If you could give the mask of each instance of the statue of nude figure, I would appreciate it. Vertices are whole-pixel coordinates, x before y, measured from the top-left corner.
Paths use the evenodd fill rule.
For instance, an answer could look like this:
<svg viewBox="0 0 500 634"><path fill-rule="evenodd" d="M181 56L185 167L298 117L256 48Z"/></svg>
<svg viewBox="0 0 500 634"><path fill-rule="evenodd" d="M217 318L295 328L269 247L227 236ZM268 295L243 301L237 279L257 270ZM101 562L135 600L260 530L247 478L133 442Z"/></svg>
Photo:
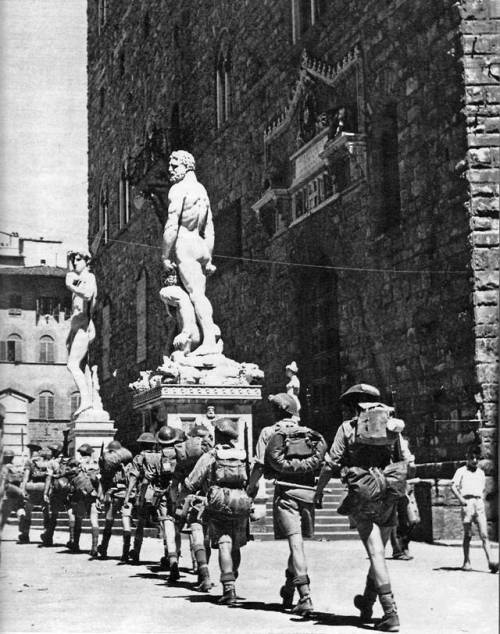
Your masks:
<svg viewBox="0 0 500 634"><path fill-rule="evenodd" d="M67 367L74 379L81 396L81 402L79 407L72 416L76 418L81 412L93 407L92 392L92 376L88 362L88 354L89 346L95 338L95 329L92 317L96 302L97 290L95 275L88 270L88 264L91 258L87 252L69 252L69 269L65 280L66 286L72 293L72 313L69 333L66 342L68 353Z"/></svg>
<svg viewBox="0 0 500 634"><path fill-rule="evenodd" d="M169 157L169 175L172 184L168 196L168 218L164 228L162 257L164 267L167 273L176 269L192 304L201 333L201 344L187 354L199 356L220 353L217 341L220 331L213 321L212 306L205 293L206 287L206 277L212 274L217 268L211 263L214 243L214 227L208 194L205 188L197 179L195 173L195 162L192 155L184 151L174 151Z"/></svg>

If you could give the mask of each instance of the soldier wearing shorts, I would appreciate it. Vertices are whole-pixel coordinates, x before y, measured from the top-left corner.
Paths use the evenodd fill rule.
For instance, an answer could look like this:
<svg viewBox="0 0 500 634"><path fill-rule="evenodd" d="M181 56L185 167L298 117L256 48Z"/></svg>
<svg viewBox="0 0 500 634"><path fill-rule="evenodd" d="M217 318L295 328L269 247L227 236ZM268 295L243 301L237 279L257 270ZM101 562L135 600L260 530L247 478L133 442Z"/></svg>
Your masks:
<svg viewBox="0 0 500 634"><path fill-rule="evenodd" d="M295 462L295 473L284 471L279 462L283 462L282 458L276 460L280 453L284 438L303 430L310 435L316 433L300 426L296 399L286 392L268 396L276 423L262 429L256 447L255 460L249 484L248 491L252 498L257 494L258 483L262 475L268 479L278 479L281 484L275 486L273 502L273 519L275 539L287 539L290 552L285 573L285 582L280 591L283 607L298 615L307 616L313 611L313 607L310 594L310 581L307 571L307 565L303 539L314 537L314 506L313 502L315 474L320 468L326 449L325 441L318 433L314 456L310 457L308 470L304 471ZM298 590L299 598L297 605L293 607L294 590Z"/></svg>
<svg viewBox="0 0 500 634"><path fill-rule="evenodd" d="M27 460L24 466L23 481L21 485L21 490L25 499L23 514L20 520L20 543L29 543L30 539L29 534L31 523L32 512L34 506L43 506L44 502L44 494L45 482L47 475L48 462L51 456L50 450L46 449L41 449L39 445L32 443L28 446L32 452L31 458Z"/></svg>
<svg viewBox="0 0 500 634"><path fill-rule="evenodd" d="M494 574L498 572L499 564L492 559L490 543L488 538L487 525L484 502L485 473L478 465L480 458L480 448L470 448L467 457L467 464L459 468L455 473L452 481L451 490L462 506L462 518L464 533L463 546L464 562L461 570L468 571L472 570L470 559L470 543L472 535L472 523L476 524L485 554L490 572Z"/></svg>
<svg viewBox="0 0 500 634"><path fill-rule="evenodd" d="M68 508L68 496L70 489L69 480L63 477L63 467L65 463L62 454L62 445L56 441L48 446L51 455L47 465L47 473L45 481L43 499L44 497L43 512L44 531L41 535L42 546L49 547L53 545L53 536L56 528L58 516L61 511Z"/></svg>
<svg viewBox="0 0 500 634"><path fill-rule="evenodd" d="M12 512L15 512L19 520L19 543L27 543L29 538L26 541L26 533L24 520L25 514L25 497L21 488L23 477L23 471L22 467L13 463L15 455L13 450L6 448L3 452L2 477L3 487L4 490L1 502L0 517L0 533Z"/></svg>
<svg viewBox="0 0 500 634"><path fill-rule="evenodd" d="M220 579L223 587L223 594L217 603L233 606L237 600L235 585L241 560L241 548L248 542L248 526L251 501L245 490L248 478L246 463L247 456L245 450L237 449L235 445L239 435L237 423L228 418L221 418L215 422L215 447L200 457L191 473L184 481L181 493L181 500L185 495L200 492L206 495L207 503L205 512L208 524L208 531L211 547L219 550Z"/></svg>
<svg viewBox="0 0 500 634"><path fill-rule="evenodd" d="M76 452L80 453L81 459L76 466L74 474L71 480L72 490L70 497L71 514L74 519L73 537L69 544L69 549L74 553L80 552L79 543L82 527L83 519L88 516L91 524L92 542L90 555L93 560L99 555L97 550L99 538L98 498L99 476L99 466L93 455L93 449L90 445L85 443L78 448Z"/></svg>

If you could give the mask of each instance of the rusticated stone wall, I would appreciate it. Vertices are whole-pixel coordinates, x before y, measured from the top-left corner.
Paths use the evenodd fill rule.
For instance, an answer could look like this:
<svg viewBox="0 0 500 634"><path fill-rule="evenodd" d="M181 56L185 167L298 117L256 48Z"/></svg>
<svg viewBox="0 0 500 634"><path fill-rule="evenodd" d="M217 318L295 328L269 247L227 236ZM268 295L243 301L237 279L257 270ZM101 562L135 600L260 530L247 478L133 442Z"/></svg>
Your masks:
<svg viewBox="0 0 500 634"><path fill-rule="evenodd" d="M285 363L305 359L316 335L300 315L306 292L322 270L322 283L335 294L336 361L326 376L330 386L330 418L321 418L322 431L331 439L340 421L338 394L352 382L376 383L386 399L392 398L407 424L410 441L420 463L437 459L434 437L439 436L441 421L475 419L480 411L483 448L489 461L495 453L496 349L497 306L494 249L497 243L498 186L493 180L499 157L493 139L499 115L498 80L494 51L499 22L495 2L410 1L324 2L314 24L293 44L290 1L243 2L188 0L182 3L146 0L129 3L110 3L106 23L99 28L95 3L89 3L89 166L90 242L99 231L99 193L107 186L110 227L108 244L100 243L95 260L101 302L109 302L111 314L111 376L101 385L104 404L119 426L122 439L131 440L138 434L127 386L144 369L158 366L164 341L164 309L159 299L161 223L151 202L140 195L137 179L147 171L146 154L159 156L179 146L194 152L198 176L208 189L216 219L230 209L241 216L241 261L215 260L220 269L207 288L229 357L258 363L266 372L265 394L283 389ZM360 47L359 84L356 98L366 141L367 169L362 179L303 221L272 237L251 207L265 192L268 175L264 147L264 130L288 102L300 75L302 51L336 66L354 46ZM377 122L386 103L396 103L401 210L398 220L380 230L383 213ZM136 282L143 267L147 274L148 304L147 360L136 364ZM230 111L226 122L217 128L215 79L217 55L219 50L230 51ZM125 160L137 169L131 180L132 219L123 227L119 225L118 180ZM255 430L269 421L266 406L256 411ZM283 137L284 165L296 148ZM314 403L305 403L306 410L314 422ZM99 362L99 324L94 359ZM488 476L493 476L495 465L487 462ZM455 460L461 449L449 446Z"/></svg>

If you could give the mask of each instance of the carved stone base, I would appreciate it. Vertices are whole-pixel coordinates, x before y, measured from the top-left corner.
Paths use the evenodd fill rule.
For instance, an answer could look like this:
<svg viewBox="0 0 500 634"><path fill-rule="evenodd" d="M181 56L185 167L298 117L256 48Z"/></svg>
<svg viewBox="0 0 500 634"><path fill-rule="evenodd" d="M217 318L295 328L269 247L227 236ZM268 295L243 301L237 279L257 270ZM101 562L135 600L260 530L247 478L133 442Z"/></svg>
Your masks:
<svg viewBox="0 0 500 634"><path fill-rule="evenodd" d="M252 404L262 399L261 386L255 385L227 385L221 386L169 384L160 386L139 392L133 397L133 407L142 414L142 431L149 431L154 432L161 426L167 424L188 432L194 424L204 424L210 426L217 418L228 417L238 422L239 428L239 437L238 446L247 449L250 457L252 453ZM215 418L211 421L206 418L207 409L211 405L215 411Z"/></svg>
<svg viewBox="0 0 500 634"><path fill-rule="evenodd" d="M102 445L106 447L109 442L113 440L116 432L114 425L114 421L82 420L80 417L76 420L72 420L68 425L68 452L70 456L76 456L76 452L79 447L86 443L92 446L96 453L95 458L100 453Z"/></svg>

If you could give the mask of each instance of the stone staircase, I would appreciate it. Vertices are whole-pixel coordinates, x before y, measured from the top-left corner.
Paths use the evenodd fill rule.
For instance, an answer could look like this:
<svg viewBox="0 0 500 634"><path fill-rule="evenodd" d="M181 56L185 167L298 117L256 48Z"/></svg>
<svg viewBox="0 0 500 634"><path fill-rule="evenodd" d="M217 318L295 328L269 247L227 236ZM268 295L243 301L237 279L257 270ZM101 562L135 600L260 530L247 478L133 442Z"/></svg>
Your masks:
<svg viewBox="0 0 500 634"><path fill-rule="evenodd" d="M315 540L334 540L357 539L358 536L357 531L349 528L349 522L348 517L337 514L337 508L345 494L344 488L339 480L331 479L327 487L332 492L324 494L323 501L323 508L315 510ZM251 532L256 540L270 540L274 539L272 512L272 504L274 488L274 484L266 480L266 515L265 519L251 523Z"/></svg>
<svg viewBox="0 0 500 634"><path fill-rule="evenodd" d="M327 487L332 492L324 494L322 509L316 509L315 516L315 540L341 540L357 538L357 531L349 528L349 521L347 517L338 514L336 510L345 494L344 489L339 480L331 479ZM274 488L274 484L266 480L266 515L264 519L251 523L250 530L255 540L274 540L272 513L272 504ZM43 517L40 507L35 507L32 516L32 529L43 531ZM60 512L56 530L68 531L68 517L66 512ZM145 537L160 537L159 529L153 526L145 528ZM121 521L119 517L115 519L112 534L121 534ZM83 522L82 533L90 533L90 523L87 518ZM104 526L104 518L101 513L99 520L101 532ZM15 515L12 515L8 523L16 523Z"/></svg>

